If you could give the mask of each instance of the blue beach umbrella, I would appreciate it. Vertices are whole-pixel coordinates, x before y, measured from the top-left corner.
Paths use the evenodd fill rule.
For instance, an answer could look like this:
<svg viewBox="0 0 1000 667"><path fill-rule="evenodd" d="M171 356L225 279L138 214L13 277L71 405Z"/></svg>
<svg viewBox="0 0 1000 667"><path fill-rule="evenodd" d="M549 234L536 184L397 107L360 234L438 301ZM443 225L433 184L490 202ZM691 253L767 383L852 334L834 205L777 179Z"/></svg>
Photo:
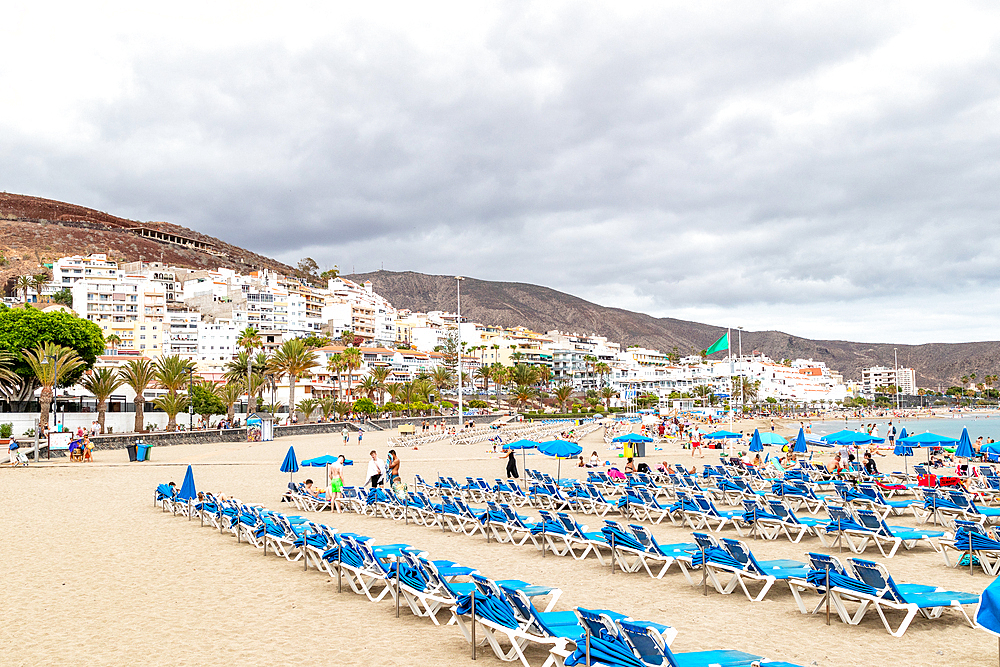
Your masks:
<svg viewBox="0 0 1000 667"><path fill-rule="evenodd" d="M197 495L193 474L192 466L188 465L180 491L178 492L177 499L183 501L187 501L195 499Z"/></svg>
<svg viewBox="0 0 1000 667"><path fill-rule="evenodd" d="M794 446L792 450L793 453L801 453L803 454L808 453L808 450L804 430L801 426L796 438Z"/></svg>
<svg viewBox="0 0 1000 667"><path fill-rule="evenodd" d="M635 443L639 442L644 443L653 442L652 438L633 433L627 434L613 438L612 442Z"/></svg>
<svg viewBox="0 0 1000 667"><path fill-rule="evenodd" d="M931 433L923 433L916 435L901 438L897 441L905 445L913 447L938 447L957 444L957 439Z"/></svg>
<svg viewBox="0 0 1000 667"><path fill-rule="evenodd" d="M897 443L899 439L902 439L908 437L908 434L905 427L903 427L900 432L898 436L897 441Z"/></svg>
<svg viewBox="0 0 1000 667"><path fill-rule="evenodd" d="M749 452L758 452L763 451L763 445L761 440L761 436L758 430L759 429L755 429L751 440L749 444Z"/></svg>
<svg viewBox="0 0 1000 667"><path fill-rule="evenodd" d="M707 439L737 439L742 437L742 434L721 430L703 436Z"/></svg>
<svg viewBox="0 0 1000 667"><path fill-rule="evenodd" d="M525 450L538 448L539 443L538 442L526 439L522 439L503 445L504 448L510 450L522 450L522 470L526 470L526 454ZM527 489L527 476L525 472L525 486Z"/></svg>
<svg viewBox="0 0 1000 667"><path fill-rule="evenodd" d="M912 448L904 444L900 444L897 440L894 450L894 454L904 458L904 469L907 476L908 476L908 463L907 458L914 455L913 454ZM905 434L905 428L901 433Z"/></svg>
<svg viewBox="0 0 1000 667"><path fill-rule="evenodd" d="M763 445L778 445L783 446L789 443L787 440L773 432L766 431L760 434L760 440Z"/></svg>
<svg viewBox="0 0 1000 667"><path fill-rule="evenodd" d="M866 433L847 430L843 430L829 435L823 436L823 440L830 444L859 444L880 443L884 442L884 438L878 438Z"/></svg>
<svg viewBox="0 0 1000 667"><path fill-rule="evenodd" d="M292 481L292 475L299 470L299 466L296 457L293 446L290 446L280 467L280 472L288 472L290 475L290 484Z"/></svg>
<svg viewBox="0 0 1000 667"><path fill-rule="evenodd" d="M954 455L959 458L970 459L974 457L975 453L972 446L969 434L966 427L963 427L962 433L959 439L957 447Z"/></svg>
<svg viewBox="0 0 1000 667"><path fill-rule="evenodd" d="M561 477L561 459L568 457L577 456L582 453L582 447L575 443L564 440L553 440L544 442L538 444L538 450L542 453L549 456L557 457L558 462L557 467L557 482Z"/></svg>
<svg viewBox="0 0 1000 667"><path fill-rule="evenodd" d="M337 456L329 455L323 455L311 459L303 460L300 465L307 467L324 467L337 462L338 458Z"/></svg>
<svg viewBox="0 0 1000 667"><path fill-rule="evenodd" d="M987 587L981 593L974 619L977 627L999 637L1000 637L1000 578L997 578Z"/></svg>

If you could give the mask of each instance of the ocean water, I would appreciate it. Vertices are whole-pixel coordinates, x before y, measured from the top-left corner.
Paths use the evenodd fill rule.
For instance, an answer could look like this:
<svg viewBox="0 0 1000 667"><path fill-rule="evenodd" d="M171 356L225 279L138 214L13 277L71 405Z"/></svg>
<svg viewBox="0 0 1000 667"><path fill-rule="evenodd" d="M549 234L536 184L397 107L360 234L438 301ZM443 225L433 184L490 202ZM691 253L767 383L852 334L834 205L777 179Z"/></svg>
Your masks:
<svg viewBox="0 0 1000 667"><path fill-rule="evenodd" d="M960 438L963 427L967 428L973 443L980 436L1000 441L1000 414L959 415L955 418L887 419L889 418L836 420L812 422L812 433L823 435L845 429L864 431L867 424L877 423L880 437L886 437L890 420L896 428L898 433L905 427L909 435L929 432L955 438Z"/></svg>

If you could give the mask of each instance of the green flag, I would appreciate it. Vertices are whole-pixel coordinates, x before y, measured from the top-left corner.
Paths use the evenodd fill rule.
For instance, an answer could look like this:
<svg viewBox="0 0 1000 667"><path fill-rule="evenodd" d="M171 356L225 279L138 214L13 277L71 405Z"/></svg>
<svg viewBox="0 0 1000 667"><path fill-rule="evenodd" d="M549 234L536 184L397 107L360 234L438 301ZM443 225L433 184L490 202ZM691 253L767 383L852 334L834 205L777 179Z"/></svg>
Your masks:
<svg viewBox="0 0 1000 667"><path fill-rule="evenodd" d="M721 350L727 350L729 346L728 331L723 336L714 343L706 350L706 354L708 355L712 354Z"/></svg>

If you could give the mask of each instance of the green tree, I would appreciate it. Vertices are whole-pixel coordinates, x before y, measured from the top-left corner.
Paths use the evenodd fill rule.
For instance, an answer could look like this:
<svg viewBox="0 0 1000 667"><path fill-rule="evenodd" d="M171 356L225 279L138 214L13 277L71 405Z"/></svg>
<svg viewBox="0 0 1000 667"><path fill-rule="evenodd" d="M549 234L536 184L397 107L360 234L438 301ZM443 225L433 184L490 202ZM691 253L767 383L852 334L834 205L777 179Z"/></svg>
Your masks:
<svg viewBox="0 0 1000 667"><path fill-rule="evenodd" d="M308 349L316 349L328 346L333 344L333 340L330 336L323 334L311 334L308 335L301 338Z"/></svg>
<svg viewBox="0 0 1000 667"><path fill-rule="evenodd" d="M79 384L87 391L94 395L97 402L98 420L101 435L105 433L105 425L107 405L107 400L124 382L118 374L110 368L105 367L93 370L89 373L84 375Z"/></svg>
<svg viewBox="0 0 1000 667"><path fill-rule="evenodd" d="M33 371L22 356L22 349L34 350L46 342L73 349L84 363L60 380L60 385L69 386L76 383L85 371L93 367L99 355L104 354L105 344L100 328L94 323L67 312L52 312L44 313L36 309L0 309L0 352L7 352L14 357L13 370L21 380L15 400L28 400L38 385Z"/></svg>
<svg viewBox="0 0 1000 667"><path fill-rule="evenodd" d="M172 394L168 393L157 397L153 402L154 406L167 414L168 420L167 431L176 431L176 419L177 415L185 410L189 403L188 395L181 393Z"/></svg>
<svg viewBox="0 0 1000 667"><path fill-rule="evenodd" d="M298 411L302 413L304 417L303 418L304 423L309 423L312 413L315 411L319 404L319 400L312 398L309 398L300 400L296 407Z"/></svg>
<svg viewBox="0 0 1000 667"><path fill-rule="evenodd" d="M163 356L155 362L156 384L167 391L169 395L173 396L178 394L180 390L200 379L195 372L195 365L193 361L182 358L178 355ZM167 410L169 418L166 431L176 431L175 413L172 417Z"/></svg>
<svg viewBox="0 0 1000 667"><path fill-rule="evenodd" d="M222 396L223 388L210 381L203 381L191 386L190 398L195 414L201 416L203 424L208 427L212 415L227 414L227 406Z"/></svg>
<svg viewBox="0 0 1000 667"><path fill-rule="evenodd" d="M432 381L440 396L443 392L453 386L455 378L454 374L444 365L441 365L434 368L432 372Z"/></svg>
<svg viewBox="0 0 1000 667"><path fill-rule="evenodd" d="M297 267L300 272L313 276L316 274L319 268L318 264L311 257L305 257L299 261Z"/></svg>
<svg viewBox="0 0 1000 667"><path fill-rule="evenodd" d="M317 362L319 356L316 352L307 349L301 339L296 338L285 342L274 354L270 363L272 369L279 374L288 377L289 391L289 400L290 412L294 412L295 400L295 386L298 379L309 375L312 368Z"/></svg>
<svg viewBox="0 0 1000 667"><path fill-rule="evenodd" d="M64 288L54 293L51 300L55 303L69 307L72 307L73 301L72 293L68 288Z"/></svg>
<svg viewBox="0 0 1000 667"><path fill-rule="evenodd" d="M156 379L156 369L151 361L143 358L128 361L124 366L119 369L119 374L124 383L130 387L135 393L135 409L134 432L144 432L144 407L145 403L144 392Z"/></svg>
<svg viewBox="0 0 1000 667"><path fill-rule="evenodd" d="M245 351L241 361L246 373L246 380L245 387L248 393L248 415L255 411L255 398L253 392L253 386L252 375L254 371L254 365L253 352L258 349L262 348L263 344L262 340L257 329L253 327L246 327L239 335L236 342L238 347ZM262 373L265 365L261 364L258 373Z"/></svg>
<svg viewBox="0 0 1000 667"><path fill-rule="evenodd" d="M16 290L22 291L23 295L23 303L28 304L28 291L32 288L33 280L31 276L24 275L16 277L15 286Z"/></svg>
<svg viewBox="0 0 1000 667"><path fill-rule="evenodd" d="M556 387L554 391L554 397L557 404L562 412L566 412L566 406L570 399L574 391L572 386L568 384L563 384Z"/></svg>
<svg viewBox="0 0 1000 667"><path fill-rule="evenodd" d="M607 386L602 388L601 392L601 396L604 400L605 406L606 411L610 412L610 401L615 395L614 391L611 387Z"/></svg>
<svg viewBox="0 0 1000 667"><path fill-rule="evenodd" d="M327 281L335 279L338 277L340 272L338 267L334 265L334 267L325 271L320 274L320 278Z"/></svg>
<svg viewBox="0 0 1000 667"><path fill-rule="evenodd" d="M370 417L378 411L378 407L370 398L361 398L354 402L352 409L355 414L363 414Z"/></svg>
<svg viewBox="0 0 1000 667"><path fill-rule="evenodd" d="M335 397L325 397L319 400L319 406L321 410L323 420L328 421L331 414L335 412L337 402Z"/></svg>
<svg viewBox="0 0 1000 667"><path fill-rule="evenodd" d="M360 349L356 347L347 347L342 354L342 361L344 369L348 374L348 394L353 397L352 387L354 372L362 367L363 363L363 357Z"/></svg>
<svg viewBox="0 0 1000 667"><path fill-rule="evenodd" d="M46 342L31 350L22 350L22 357L34 374L37 382L41 385L42 389L40 396L40 421L47 424L49 411L54 396L53 389L54 385L59 384L65 386L72 384L68 379L76 370L84 368L86 364L73 349L53 343Z"/></svg>
<svg viewBox="0 0 1000 667"><path fill-rule="evenodd" d="M219 396L226 409L227 421L233 422L235 415L235 405L240 399L244 390L242 383L238 380L230 380L219 390Z"/></svg>
<svg viewBox="0 0 1000 667"><path fill-rule="evenodd" d="M374 381L378 391L378 402L381 403L384 401L384 396L387 390L388 379L391 375L392 371L391 367L381 366L376 366L370 370L371 377Z"/></svg>

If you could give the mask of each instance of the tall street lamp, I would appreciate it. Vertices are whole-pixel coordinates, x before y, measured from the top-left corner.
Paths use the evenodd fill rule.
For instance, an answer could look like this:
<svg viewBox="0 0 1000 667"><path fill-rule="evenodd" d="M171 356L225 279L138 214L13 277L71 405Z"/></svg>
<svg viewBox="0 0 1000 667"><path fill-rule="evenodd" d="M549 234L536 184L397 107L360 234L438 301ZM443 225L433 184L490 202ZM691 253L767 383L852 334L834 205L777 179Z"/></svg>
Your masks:
<svg viewBox="0 0 1000 667"><path fill-rule="evenodd" d="M456 276L457 294L457 319L458 339L457 343L458 359L457 367L458 383L458 401L459 431L463 428L464 424L463 398L462 375L462 347L461 324L461 310L460 287L464 278L460 276Z"/></svg>
<svg viewBox="0 0 1000 667"><path fill-rule="evenodd" d="M189 403L188 407L189 417L189 432L193 430L193 417L194 409L192 392L193 374L194 368L188 367L187 372L189 376L188 391Z"/></svg>
<svg viewBox="0 0 1000 667"><path fill-rule="evenodd" d="M54 403L53 420L53 429L55 430L58 426L58 358L53 355L47 355L46 359L51 361L54 365L53 374L53 399ZM47 458L51 460L51 448L47 446Z"/></svg>

